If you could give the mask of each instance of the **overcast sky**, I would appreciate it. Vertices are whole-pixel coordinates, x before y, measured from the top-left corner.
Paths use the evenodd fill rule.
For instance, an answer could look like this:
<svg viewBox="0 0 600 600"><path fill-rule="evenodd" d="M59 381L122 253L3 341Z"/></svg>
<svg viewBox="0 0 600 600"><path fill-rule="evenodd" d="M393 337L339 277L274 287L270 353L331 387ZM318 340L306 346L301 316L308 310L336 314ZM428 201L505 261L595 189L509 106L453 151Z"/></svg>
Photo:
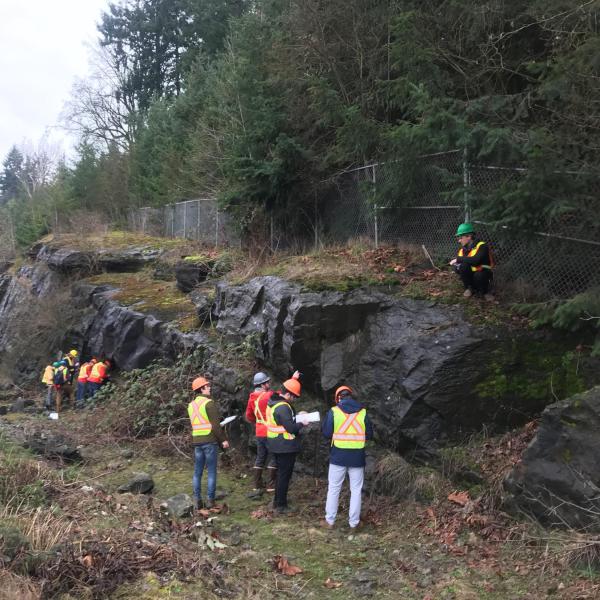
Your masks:
<svg viewBox="0 0 600 600"><path fill-rule="evenodd" d="M97 38L96 25L102 12L108 5L108 0L0 0L0 163L14 144L20 145L25 139L37 144L49 127L55 140L62 140L64 134L56 131L60 113L76 77L85 77L88 72L89 46L94 44Z"/></svg>

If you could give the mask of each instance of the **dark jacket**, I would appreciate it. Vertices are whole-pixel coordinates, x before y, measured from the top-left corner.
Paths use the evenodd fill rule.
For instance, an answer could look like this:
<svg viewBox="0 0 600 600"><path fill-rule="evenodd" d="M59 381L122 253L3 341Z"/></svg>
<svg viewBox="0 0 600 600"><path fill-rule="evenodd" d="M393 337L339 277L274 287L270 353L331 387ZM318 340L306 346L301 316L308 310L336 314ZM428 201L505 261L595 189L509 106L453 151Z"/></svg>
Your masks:
<svg viewBox="0 0 600 600"><path fill-rule="evenodd" d="M291 440L285 440L282 434L275 438L271 438L267 437L267 443L269 451L275 453L287 453L300 452L301 448L301 441L298 435L302 429L303 425L294 421L295 413L294 408L283 405L276 408L273 415L276 424L284 427L288 433L297 436ZM280 402L287 402L279 393L275 392L269 400L268 405L271 408Z"/></svg>
<svg viewBox="0 0 600 600"><path fill-rule="evenodd" d="M206 410L207 416L212 426L211 432L205 436L200 436L200 438L192 436L192 441L193 445L199 445L211 443L215 443L220 444L227 439L225 433L220 425L221 418L219 410L214 400L211 399L206 405Z"/></svg>
<svg viewBox="0 0 600 600"><path fill-rule="evenodd" d="M486 265L490 267L491 263L490 251L488 245L485 241L479 248L474 256L471 257L467 256L457 256L456 258L457 264L466 264L472 266ZM465 255L469 253L481 240L475 239L462 249Z"/></svg>
<svg viewBox="0 0 600 600"><path fill-rule="evenodd" d="M330 464L347 467L364 467L366 463L366 456L365 449L348 449L338 448L332 445L330 448L330 453L329 460ZM348 414L358 413L363 408L363 405L348 395L340 401L338 405L341 410ZM333 435L333 431L334 419L332 408L327 414L322 426L322 433L326 439L331 440ZM367 441L373 439L373 429L371 421L367 412L365 419L365 432Z"/></svg>

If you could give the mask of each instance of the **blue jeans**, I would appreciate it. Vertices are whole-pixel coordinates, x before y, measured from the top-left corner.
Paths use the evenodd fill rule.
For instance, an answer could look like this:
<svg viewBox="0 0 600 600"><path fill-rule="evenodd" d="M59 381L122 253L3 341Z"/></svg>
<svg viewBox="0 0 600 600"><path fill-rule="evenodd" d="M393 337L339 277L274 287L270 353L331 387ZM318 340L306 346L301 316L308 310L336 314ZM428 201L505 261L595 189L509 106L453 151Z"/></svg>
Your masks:
<svg viewBox="0 0 600 600"><path fill-rule="evenodd" d="M100 383L88 382L86 387L87 387L88 398L93 398L96 392L100 389L101 385Z"/></svg>
<svg viewBox="0 0 600 600"><path fill-rule="evenodd" d="M79 382L78 380L77 385L76 397L77 405L82 407L86 396L86 382Z"/></svg>
<svg viewBox="0 0 600 600"><path fill-rule="evenodd" d="M194 447L195 455L195 464L193 478L193 493L196 498L201 498L201 479L206 464L207 470L207 493L208 499L215 500L217 475L218 443L205 443Z"/></svg>

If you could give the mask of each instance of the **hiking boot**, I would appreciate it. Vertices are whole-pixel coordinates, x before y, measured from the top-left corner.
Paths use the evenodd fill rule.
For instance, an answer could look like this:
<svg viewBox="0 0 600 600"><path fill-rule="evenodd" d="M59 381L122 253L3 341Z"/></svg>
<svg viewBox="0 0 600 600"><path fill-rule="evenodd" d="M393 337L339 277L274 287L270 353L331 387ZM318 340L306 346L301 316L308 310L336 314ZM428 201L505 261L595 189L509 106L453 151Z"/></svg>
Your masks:
<svg viewBox="0 0 600 600"><path fill-rule="evenodd" d="M350 530L353 532L354 532L363 528L364 527L364 523L362 521L358 521L360 522L355 526L349 526Z"/></svg>
<svg viewBox="0 0 600 600"><path fill-rule="evenodd" d="M193 506L194 510L200 510L202 507L202 502L200 498L195 496L193 498Z"/></svg>
<svg viewBox="0 0 600 600"><path fill-rule="evenodd" d="M210 509L215 507L215 503L214 499L212 499L208 498L205 503L204 506L206 509Z"/></svg>
<svg viewBox="0 0 600 600"><path fill-rule="evenodd" d="M468 298L472 297L473 293L471 289L468 288L464 290L463 296L464 298Z"/></svg>
<svg viewBox="0 0 600 600"><path fill-rule="evenodd" d="M277 469L275 468L270 468L268 469L269 475L269 477L266 489L266 491L270 493L274 493L276 488L277 473Z"/></svg>
<svg viewBox="0 0 600 600"><path fill-rule="evenodd" d="M257 489L255 488L245 496L249 499L257 499L257 500L261 498L264 492L264 489Z"/></svg>
<svg viewBox="0 0 600 600"><path fill-rule="evenodd" d="M261 468L254 467L253 469L254 473L253 476L254 474L253 490L258 490L263 488L262 475L263 469Z"/></svg>
<svg viewBox="0 0 600 600"><path fill-rule="evenodd" d="M495 299L494 295L490 293L488 293L484 295L484 299L488 302L493 302Z"/></svg>
<svg viewBox="0 0 600 600"><path fill-rule="evenodd" d="M322 528L331 530L334 529L334 524L331 524L324 519L321 519L319 523L320 527Z"/></svg>

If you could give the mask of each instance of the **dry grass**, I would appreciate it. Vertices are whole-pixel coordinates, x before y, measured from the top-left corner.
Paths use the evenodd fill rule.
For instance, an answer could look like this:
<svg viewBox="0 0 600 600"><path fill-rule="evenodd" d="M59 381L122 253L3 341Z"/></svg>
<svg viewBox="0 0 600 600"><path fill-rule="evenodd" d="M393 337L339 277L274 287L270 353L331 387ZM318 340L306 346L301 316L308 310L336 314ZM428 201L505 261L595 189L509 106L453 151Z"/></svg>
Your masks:
<svg viewBox="0 0 600 600"><path fill-rule="evenodd" d="M573 532L569 536L565 541L564 546L564 558L567 565L577 568L583 568L592 572L600 569L600 535L591 535L581 534Z"/></svg>
<svg viewBox="0 0 600 600"><path fill-rule="evenodd" d="M6 569L0 569L0 600L38 600L42 597L40 586L31 581L29 578L18 575Z"/></svg>

